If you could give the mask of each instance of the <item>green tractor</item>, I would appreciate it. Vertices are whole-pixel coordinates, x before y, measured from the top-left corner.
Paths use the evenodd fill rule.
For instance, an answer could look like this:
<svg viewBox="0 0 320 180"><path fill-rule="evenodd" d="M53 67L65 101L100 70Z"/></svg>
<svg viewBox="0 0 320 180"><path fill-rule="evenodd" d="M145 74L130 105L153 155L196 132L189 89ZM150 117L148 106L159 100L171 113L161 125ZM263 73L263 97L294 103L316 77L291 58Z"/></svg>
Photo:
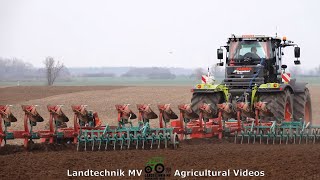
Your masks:
<svg viewBox="0 0 320 180"><path fill-rule="evenodd" d="M213 113L213 118L218 117L218 104L227 103L230 110L228 114L223 116L224 119L229 118L236 118L235 108L240 107L236 105L242 103L243 112L240 119L254 118L255 114L255 104L263 102L265 111L259 113L261 120L269 121L273 120L282 121L298 121L303 120L307 123L312 123L312 111L310 94L308 88L306 87L307 83L296 82L296 79L291 78L289 73L286 72L287 65L282 63L283 51L284 48L290 46L294 47L294 53L296 60L293 61L295 65L301 64L299 59L300 55L300 49L297 44L284 38L256 35L248 35L238 36L232 35L228 40L226 46L221 46L217 51L217 56L220 61L217 65L224 66L223 58L224 54L222 47L226 49L225 68L225 77L221 84L215 84L211 75L202 76L202 83L196 85L193 91L193 96L191 100L191 107L195 112L199 112L199 106L205 103L210 105Z"/></svg>

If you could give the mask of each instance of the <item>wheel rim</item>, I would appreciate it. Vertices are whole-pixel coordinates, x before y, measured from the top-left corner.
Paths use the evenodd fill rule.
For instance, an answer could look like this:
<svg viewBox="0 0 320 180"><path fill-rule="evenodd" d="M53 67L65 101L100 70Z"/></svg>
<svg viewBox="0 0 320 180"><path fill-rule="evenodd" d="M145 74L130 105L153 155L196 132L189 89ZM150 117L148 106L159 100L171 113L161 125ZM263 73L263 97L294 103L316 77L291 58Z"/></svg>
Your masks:
<svg viewBox="0 0 320 180"><path fill-rule="evenodd" d="M164 170L164 166L161 164L157 164L159 165L156 165L155 169L157 173L162 173Z"/></svg>
<svg viewBox="0 0 320 180"><path fill-rule="evenodd" d="M149 166L148 165L145 169L146 174L147 173L151 173L152 172L152 168Z"/></svg>
<svg viewBox="0 0 320 180"><path fill-rule="evenodd" d="M291 120L292 111L291 110L291 106L289 102L287 102L285 108L285 115L284 119L286 122L290 122Z"/></svg>
<svg viewBox="0 0 320 180"><path fill-rule="evenodd" d="M310 116L310 103L308 102L306 102L305 106L304 121L306 122L310 122L311 121Z"/></svg>

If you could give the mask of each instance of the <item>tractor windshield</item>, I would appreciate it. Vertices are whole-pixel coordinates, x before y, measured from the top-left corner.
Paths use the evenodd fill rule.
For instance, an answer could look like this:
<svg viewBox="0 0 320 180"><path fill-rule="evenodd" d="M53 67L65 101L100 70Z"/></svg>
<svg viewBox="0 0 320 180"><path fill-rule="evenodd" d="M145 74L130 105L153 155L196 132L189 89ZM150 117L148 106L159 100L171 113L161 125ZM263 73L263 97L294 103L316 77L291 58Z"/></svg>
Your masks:
<svg viewBox="0 0 320 180"><path fill-rule="evenodd" d="M265 42L261 42L254 40L243 40L241 41L232 41L230 42L229 55L229 59L232 60L240 61L244 60L248 58L254 60L259 60L262 58L268 59L272 58L271 43L270 41Z"/></svg>

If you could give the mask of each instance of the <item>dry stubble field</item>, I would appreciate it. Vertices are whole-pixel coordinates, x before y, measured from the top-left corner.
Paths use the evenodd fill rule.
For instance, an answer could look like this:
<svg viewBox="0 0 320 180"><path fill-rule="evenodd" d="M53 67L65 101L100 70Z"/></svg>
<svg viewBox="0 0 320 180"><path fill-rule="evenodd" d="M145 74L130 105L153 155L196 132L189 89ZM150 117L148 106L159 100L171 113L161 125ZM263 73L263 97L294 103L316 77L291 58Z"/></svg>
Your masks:
<svg viewBox="0 0 320 180"><path fill-rule="evenodd" d="M67 169L74 170L84 170L88 169L100 170L107 169L111 170L120 169L126 170L133 168L143 169L149 158L156 156L164 157L166 167L182 170L194 170L214 169L218 170L237 169L244 169L264 171L267 177L273 179L285 179L300 178L315 179L320 178L320 144L310 145L240 145L231 143L227 140L221 142L211 139L203 140L190 140L182 142L180 148L176 150L165 149L161 150L139 150L96 152L76 152L73 146L41 146L30 152L22 151L19 146L8 146L0 149L0 179L10 179L27 178L42 179L46 177L50 179L62 179L67 178ZM169 102L177 113L177 105L183 103L189 103L191 95L189 87L126 87L122 86L114 87L110 86L82 87L35 87L8 87L0 88L0 104L14 104L13 111L19 122L13 125L11 129L22 129L23 113L20 104L37 104L39 113L47 120L49 116L46 109L46 104L65 104L64 111L69 118L73 117L70 107L73 104L87 104L89 108L98 112L104 123L116 124L116 113L114 105L128 103L134 111L136 103L147 103L152 105L153 109L157 112L156 105ZM313 103L313 119L319 122L320 112L318 107L320 103L320 86L310 86ZM43 129L46 123L39 123L37 129ZM156 119L153 124L158 124Z"/></svg>

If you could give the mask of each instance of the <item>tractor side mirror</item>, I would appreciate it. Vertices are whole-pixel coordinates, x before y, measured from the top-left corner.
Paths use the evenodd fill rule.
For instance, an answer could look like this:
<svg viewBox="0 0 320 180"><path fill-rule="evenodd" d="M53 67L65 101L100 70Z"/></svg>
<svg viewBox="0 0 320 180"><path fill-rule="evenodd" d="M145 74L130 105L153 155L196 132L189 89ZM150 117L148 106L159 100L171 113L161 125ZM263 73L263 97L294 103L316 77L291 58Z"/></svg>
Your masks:
<svg viewBox="0 0 320 180"><path fill-rule="evenodd" d="M223 60L223 49L219 48L221 49L217 49L217 58L221 60L222 58Z"/></svg>
<svg viewBox="0 0 320 180"><path fill-rule="evenodd" d="M295 46L294 51L295 58L299 58L300 56L300 47L296 47Z"/></svg>
<svg viewBox="0 0 320 180"><path fill-rule="evenodd" d="M217 63L217 66L224 66L224 62L219 62L221 63Z"/></svg>
<svg viewBox="0 0 320 180"><path fill-rule="evenodd" d="M300 65L301 64L300 60L295 60L294 63L296 65Z"/></svg>

